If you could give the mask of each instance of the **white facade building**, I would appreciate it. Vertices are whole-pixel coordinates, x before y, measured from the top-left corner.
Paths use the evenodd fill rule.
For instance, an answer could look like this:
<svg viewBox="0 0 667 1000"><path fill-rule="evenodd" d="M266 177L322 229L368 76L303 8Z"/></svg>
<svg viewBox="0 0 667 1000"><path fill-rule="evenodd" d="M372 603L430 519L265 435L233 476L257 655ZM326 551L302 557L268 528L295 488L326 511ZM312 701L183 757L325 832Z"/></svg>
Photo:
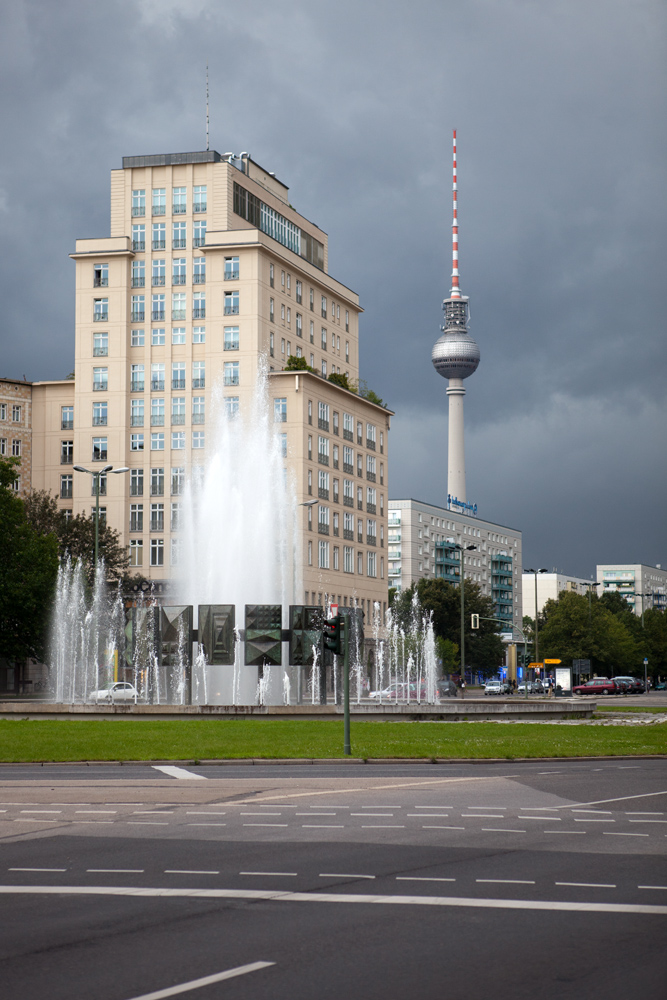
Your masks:
<svg viewBox="0 0 667 1000"><path fill-rule="evenodd" d="M459 552L452 547L452 542L463 546L476 545L476 549L464 553L464 570L466 578L479 584L483 594L493 599L498 616L521 627L523 615L521 578L522 556L522 534L519 530L455 512L445 508L412 499L389 499L388 504L388 583L398 591L405 590L420 579L446 578L457 584L460 577Z"/></svg>
<svg viewBox="0 0 667 1000"><path fill-rule="evenodd" d="M572 591L586 595L594 581L561 573L555 572L551 573L537 574L537 605L540 612L544 609L547 600L558 600L560 593ZM535 574L525 572L522 576L523 614L533 619L535 615ZM594 591L601 588L593 587Z"/></svg>
<svg viewBox="0 0 667 1000"><path fill-rule="evenodd" d="M637 615L641 615L642 611L653 607L663 609L667 608L667 571L662 569L661 565L649 566L642 564L611 564L596 566L598 586L598 594L618 592L625 598Z"/></svg>

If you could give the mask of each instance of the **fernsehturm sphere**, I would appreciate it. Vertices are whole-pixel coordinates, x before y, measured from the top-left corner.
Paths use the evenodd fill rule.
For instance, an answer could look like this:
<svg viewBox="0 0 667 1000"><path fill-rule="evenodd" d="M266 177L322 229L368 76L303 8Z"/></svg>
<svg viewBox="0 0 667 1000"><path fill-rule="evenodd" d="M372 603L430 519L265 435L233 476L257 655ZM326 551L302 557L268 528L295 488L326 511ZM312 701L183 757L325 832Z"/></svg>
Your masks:
<svg viewBox="0 0 667 1000"><path fill-rule="evenodd" d="M480 359L480 352L477 344L467 333L468 311L468 296L461 296L459 284L458 251L457 180L456 134L454 129L453 136L453 211L452 234L452 267L450 296L443 301L445 320L442 333L432 349L432 362L438 373L448 380L447 394L449 398L448 473L447 487L449 496L462 502L466 502L466 487L464 441L464 421L463 398L466 391L462 380L476 372Z"/></svg>

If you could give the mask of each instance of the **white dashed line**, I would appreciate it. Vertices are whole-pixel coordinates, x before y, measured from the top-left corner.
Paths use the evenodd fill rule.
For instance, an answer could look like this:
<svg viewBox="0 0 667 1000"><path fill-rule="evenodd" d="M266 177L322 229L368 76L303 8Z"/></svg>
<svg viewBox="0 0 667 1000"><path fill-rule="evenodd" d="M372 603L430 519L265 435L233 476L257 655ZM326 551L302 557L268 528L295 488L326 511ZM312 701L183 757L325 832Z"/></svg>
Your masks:
<svg viewBox="0 0 667 1000"><path fill-rule="evenodd" d="M528 831L524 830L512 829L488 828L482 828L482 832L501 832L521 834L524 834Z"/></svg>
<svg viewBox="0 0 667 1000"><path fill-rule="evenodd" d="M320 873L318 877L333 878L342 878L365 879L375 879L376 875L361 874L339 873Z"/></svg>
<svg viewBox="0 0 667 1000"><path fill-rule="evenodd" d="M585 830L559 830L547 829L542 832L546 835L550 834L557 835L586 835L587 831Z"/></svg>
<svg viewBox="0 0 667 1000"><path fill-rule="evenodd" d="M194 823L188 823L185 825L192 827L224 827L228 824L224 823L202 822L198 822Z"/></svg>
<svg viewBox="0 0 667 1000"><path fill-rule="evenodd" d="M376 825L362 825L361 829L405 829L404 825L375 824Z"/></svg>
<svg viewBox="0 0 667 1000"><path fill-rule="evenodd" d="M476 879L475 881L478 883L510 884L529 884L534 885L536 881L532 880L522 880L500 879Z"/></svg>
<svg viewBox="0 0 667 1000"><path fill-rule="evenodd" d="M637 889L648 890L660 890L667 891L667 886L657 886L643 885L639 885Z"/></svg>
<svg viewBox="0 0 667 1000"><path fill-rule="evenodd" d="M86 873L144 873L145 869L86 869Z"/></svg>
<svg viewBox="0 0 667 1000"><path fill-rule="evenodd" d="M150 821L128 821L128 825L169 825L168 821L163 823L162 822Z"/></svg>
<svg viewBox="0 0 667 1000"><path fill-rule="evenodd" d="M8 869L8 871L36 872L64 872L68 870L65 868L42 868L20 867L13 867Z"/></svg>
<svg viewBox="0 0 667 1000"><path fill-rule="evenodd" d="M107 815L117 814L117 810L91 810L75 810L75 814Z"/></svg>
<svg viewBox="0 0 667 1000"><path fill-rule="evenodd" d="M466 827L460 826L434 825L423 825L421 829L438 829L449 830L464 831Z"/></svg>
<svg viewBox="0 0 667 1000"><path fill-rule="evenodd" d="M307 829L343 829L345 825L326 825L318 824L320 825L310 824L302 824L302 828Z"/></svg>
<svg viewBox="0 0 667 1000"><path fill-rule="evenodd" d="M271 872L249 871L241 871L238 875L249 876L256 876L279 877L296 877L299 873L289 872Z"/></svg>
<svg viewBox="0 0 667 1000"><path fill-rule="evenodd" d="M434 877L418 877L396 876L396 880L430 882L455 882L456 878Z"/></svg>
<svg viewBox="0 0 667 1000"><path fill-rule="evenodd" d="M630 837L648 837L650 834L631 832L621 832L603 831L603 835L608 835Z"/></svg>
<svg viewBox="0 0 667 1000"><path fill-rule="evenodd" d="M289 825L286 823L277 824L275 823L244 823L243 826L246 827L263 827L280 828L284 828Z"/></svg>
<svg viewBox="0 0 667 1000"><path fill-rule="evenodd" d="M209 870L211 871L197 870L164 870L164 874L172 874L195 875L218 875L221 873L219 871Z"/></svg>
<svg viewBox="0 0 667 1000"><path fill-rule="evenodd" d="M606 884L586 883L564 882L558 882L553 883L558 886L578 887L595 888L617 888L616 884Z"/></svg>
<svg viewBox="0 0 667 1000"><path fill-rule="evenodd" d="M197 815L218 816L218 817L226 815L226 812L212 811L186 811L186 815Z"/></svg>

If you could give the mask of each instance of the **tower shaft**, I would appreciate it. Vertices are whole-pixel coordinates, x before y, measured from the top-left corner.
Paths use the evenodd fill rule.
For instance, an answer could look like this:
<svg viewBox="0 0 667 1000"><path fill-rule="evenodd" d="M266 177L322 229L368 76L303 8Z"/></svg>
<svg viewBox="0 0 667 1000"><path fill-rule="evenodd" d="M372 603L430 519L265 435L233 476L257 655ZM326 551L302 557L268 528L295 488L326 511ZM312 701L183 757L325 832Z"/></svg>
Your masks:
<svg viewBox="0 0 667 1000"><path fill-rule="evenodd" d="M451 378L447 390L449 401L448 436L448 468L447 489L450 496L466 502L466 485L464 439L464 398L466 391L461 378Z"/></svg>

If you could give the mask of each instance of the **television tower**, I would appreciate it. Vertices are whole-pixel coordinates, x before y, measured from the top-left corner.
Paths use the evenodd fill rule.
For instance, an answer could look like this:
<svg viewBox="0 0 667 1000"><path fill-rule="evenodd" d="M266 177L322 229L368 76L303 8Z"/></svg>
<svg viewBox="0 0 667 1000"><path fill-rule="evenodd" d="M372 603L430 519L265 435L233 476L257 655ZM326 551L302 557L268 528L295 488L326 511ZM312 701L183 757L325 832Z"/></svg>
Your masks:
<svg viewBox="0 0 667 1000"><path fill-rule="evenodd" d="M448 455L448 478L447 483L449 506L452 501L458 501L461 508L466 502L463 398L466 391L462 381L475 372L480 360L480 352L477 344L467 333L468 309L468 297L461 295L459 285L458 250L457 183L456 129L453 133L453 210L452 233L452 264L450 297L443 301L445 320L442 333L432 349L432 362L437 372L449 381L447 392L449 400Z"/></svg>

